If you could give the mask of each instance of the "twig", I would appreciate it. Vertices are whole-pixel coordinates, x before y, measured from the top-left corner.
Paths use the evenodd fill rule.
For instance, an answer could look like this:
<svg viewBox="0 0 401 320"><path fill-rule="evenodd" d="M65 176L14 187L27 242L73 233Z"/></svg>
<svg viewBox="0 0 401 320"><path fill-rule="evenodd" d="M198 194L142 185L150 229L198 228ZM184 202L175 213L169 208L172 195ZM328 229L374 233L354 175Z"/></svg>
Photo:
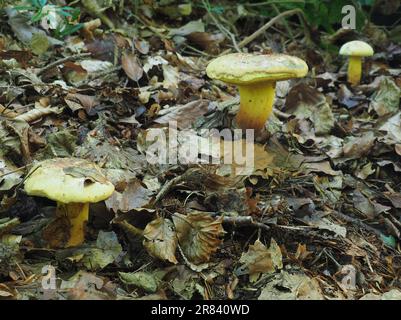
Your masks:
<svg viewBox="0 0 401 320"><path fill-rule="evenodd" d="M340 212L336 211L332 211L331 213L336 217L347 222L353 223L359 227L376 235L381 239L382 235L382 233L374 228L366 224L358 219L350 217Z"/></svg>
<svg viewBox="0 0 401 320"><path fill-rule="evenodd" d="M288 33L288 34L293 41L294 37L293 33L286 20L283 20L284 27L285 27ZM279 16L280 12L276 4L272 3L271 4L272 7Z"/></svg>
<svg viewBox="0 0 401 320"><path fill-rule="evenodd" d="M19 114L13 111L8 109L8 107L4 107L4 106L0 104L0 115L2 115L6 117L7 118L14 118L19 115Z"/></svg>
<svg viewBox="0 0 401 320"><path fill-rule="evenodd" d="M223 216L223 223L229 224L234 226L234 227L238 226L239 227L247 227L247 226L260 228L266 231L270 231L270 227L265 224L259 222L255 222L251 216L241 216L233 217ZM220 216L216 216L217 218Z"/></svg>
<svg viewBox="0 0 401 320"><path fill-rule="evenodd" d="M289 15L298 14L303 15L303 11L300 9L294 9L283 12L272 19L260 28L254 32L254 33L247 37L238 44L238 48L240 49L242 48L254 40L261 35L269 28L275 23L282 18ZM232 50L230 49L226 49L221 55L226 54Z"/></svg>
<svg viewBox="0 0 401 320"><path fill-rule="evenodd" d="M235 36L226 28L220 24L216 17L212 14L208 8L209 7L208 2L207 4L205 0L202 0L202 2L208 13L208 14L212 19L221 32L225 34L229 37L230 37L234 47L237 52L240 52L240 48L235 39Z"/></svg>
<svg viewBox="0 0 401 320"><path fill-rule="evenodd" d="M27 165L20 167L16 169L0 175L0 179L4 177L5 176L15 173L21 170L23 170L27 168Z"/></svg>
<svg viewBox="0 0 401 320"><path fill-rule="evenodd" d="M172 188L183 180L182 176L178 176L174 178L166 183L161 189L155 198L153 205L157 204Z"/></svg>
<svg viewBox="0 0 401 320"><path fill-rule="evenodd" d="M283 17L295 14L303 14L303 11L299 9L292 9L294 10L290 10L283 12L277 16L272 19L263 26L256 31L254 33L247 37L237 45L241 48L245 46L254 40L262 34L275 23Z"/></svg>
<svg viewBox="0 0 401 320"><path fill-rule="evenodd" d="M78 54L63 58L53 62L42 68L37 72L37 75L40 75L45 72L55 67L68 61L77 60L84 57L88 57L91 56L91 53L82 53Z"/></svg>

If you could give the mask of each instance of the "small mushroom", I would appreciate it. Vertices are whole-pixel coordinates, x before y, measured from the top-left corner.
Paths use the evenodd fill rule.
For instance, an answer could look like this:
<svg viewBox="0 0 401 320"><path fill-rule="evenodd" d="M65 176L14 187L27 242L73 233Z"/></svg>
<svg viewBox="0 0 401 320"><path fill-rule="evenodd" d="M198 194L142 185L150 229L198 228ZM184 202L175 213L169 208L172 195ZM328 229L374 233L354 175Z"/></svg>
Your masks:
<svg viewBox="0 0 401 320"><path fill-rule="evenodd" d="M259 55L242 53L234 53L219 57L211 61L207 67L206 72L210 78L219 80L231 84L237 84L240 96L240 109L236 119L240 128L245 129L253 129L258 130L262 128L271 113L275 94L275 81L286 80L293 78L304 77L308 71L308 66L302 59L288 55L280 54Z"/></svg>
<svg viewBox="0 0 401 320"><path fill-rule="evenodd" d="M114 186L102 173L98 166L86 160L75 158L56 158L43 161L35 165L29 172L25 181L25 190L28 195L44 197L53 200L57 202L57 217L66 217L69 222L70 227L68 241L64 247L70 247L82 244L84 240L84 230L89 214L89 203L95 203L106 199L111 196L114 190Z"/></svg>
<svg viewBox="0 0 401 320"><path fill-rule="evenodd" d="M344 44L340 49L340 55L344 55L349 56L348 73L348 82L352 85L356 85L360 83L362 70L362 57L372 56L374 52L371 46L365 42L361 41L351 41Z"/></svg>

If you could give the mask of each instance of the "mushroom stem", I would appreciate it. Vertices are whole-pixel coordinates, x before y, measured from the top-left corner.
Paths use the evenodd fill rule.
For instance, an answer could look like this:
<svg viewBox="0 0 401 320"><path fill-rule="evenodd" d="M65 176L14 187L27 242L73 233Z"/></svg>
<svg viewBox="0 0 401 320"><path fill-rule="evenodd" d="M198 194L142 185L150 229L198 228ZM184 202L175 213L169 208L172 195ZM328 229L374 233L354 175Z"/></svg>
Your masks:
<svg viewBox="0 0 401 320"><path fill-rule="evenodd" d="M240 128L245 129L253 129L258 130L264 127L264 125L272 110L275 93L275 81L265 81L267 82L256 83L245 85L238 85L240 96L240 109L236 119Z"/></svg>
<svg viewBox="0 0 401 320"><path fill-rule="evenodd" d="M89 203L72 203L66 204L58 202L57 205L57 210L59 214L62 214L67 217L70 223L70 234L69 239L65 247L71 247L79 245L84 242L84 233L85 225L88 220L89 214Z"/></svg>
<svg viewBox="0 0 401 320"><path fill-rule="evenodd" d="M360 83L362 70L362 58L358 56L350 56L349 60L348 71L348 80L351 85L356 85Z"/></svg>

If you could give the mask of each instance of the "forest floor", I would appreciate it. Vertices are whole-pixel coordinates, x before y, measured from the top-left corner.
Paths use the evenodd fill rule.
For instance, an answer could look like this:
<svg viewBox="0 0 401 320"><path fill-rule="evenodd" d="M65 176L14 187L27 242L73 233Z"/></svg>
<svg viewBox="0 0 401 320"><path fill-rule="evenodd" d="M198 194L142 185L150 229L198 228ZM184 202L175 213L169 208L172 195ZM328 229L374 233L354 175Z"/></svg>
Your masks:
<svg viewBox="0 0 401 320"><path fill-rule="evenodd" d="M301 22L298 11L288 12L263 29L270 19L258 14L256 6L225 6L223 13L210 6L174 5L169 6L107 7L105 11L92 12L82 0L79 30L63 37L53 37L53 24L61 21L43 17L34 24L28 12L9 7L1 13L0 50L0 299L362 299L401 299L401 256L400 251L401 229L401 47L391 31L368 23L360 31L340 29L329 34ZM233 175L236 166L222 163L223 153L215 155L210 147L198 151L208 158L218 158L219 164L149 163L146 151L153 145L146 136L156 128L170 139L177 135L179 140L169 145L169 152L178 153L185 144L183 133L205 140L199 133L205 129L234 129L239 103L237 88L206 77L205 68L214 57L237 50L265 54L277 52L299 57L307 62L310 71L305 78L277 82L274 112L267 122L265 132L250 143L255 153L253 169L245 175ZM24 191L24 180L33 164L43 160L64 157L84 158L98 164L115 187L115 192L105 201L91 205L84 242L81 246L64 248L69 226L54 222L56 203L42 197L28 196ZM362 83L354 87L347 84L347 58L338 54L341 44L351 40L364 40L374 48L376 54L364 60Z"/></svg>

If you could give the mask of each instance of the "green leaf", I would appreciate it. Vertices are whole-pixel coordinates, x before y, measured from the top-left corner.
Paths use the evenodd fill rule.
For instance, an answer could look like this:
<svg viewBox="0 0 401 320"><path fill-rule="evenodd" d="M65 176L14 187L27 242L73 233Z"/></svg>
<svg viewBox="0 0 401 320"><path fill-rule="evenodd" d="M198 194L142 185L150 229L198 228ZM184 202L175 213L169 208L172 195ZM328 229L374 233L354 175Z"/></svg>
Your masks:
<svg viewBox="0 0 401 320"><path fill-rule="evenodd" d="M388 246L392 248L396 248L396 242L395 238L391 235L390 236L386 236L382 234L381 233L381 238L384 243Z"/></svg>
<svg viewBox="0 0 401 320"><path fill-rule="evenodd" d="M29 10L36 10L36 8L32 6L16 6L12 8L16 10L18 11Z"/></svg>
<svg viewBox="0 0 401 320"><path fill-rule="evenodd" d="M43 16L42 8L39 9L39 10L31 19L32 22L36 22L40 21Z"/></svg>
<svg viewBox="0 0 401 320"><path fill-rule="evenodd" d="M63 26L63 28L59 30L58 28L56 31L56 33L58 37L62 37L70 35L78 31L79 30L83 27L83 24L81 23L73 25L67 25Z"/></svg>

